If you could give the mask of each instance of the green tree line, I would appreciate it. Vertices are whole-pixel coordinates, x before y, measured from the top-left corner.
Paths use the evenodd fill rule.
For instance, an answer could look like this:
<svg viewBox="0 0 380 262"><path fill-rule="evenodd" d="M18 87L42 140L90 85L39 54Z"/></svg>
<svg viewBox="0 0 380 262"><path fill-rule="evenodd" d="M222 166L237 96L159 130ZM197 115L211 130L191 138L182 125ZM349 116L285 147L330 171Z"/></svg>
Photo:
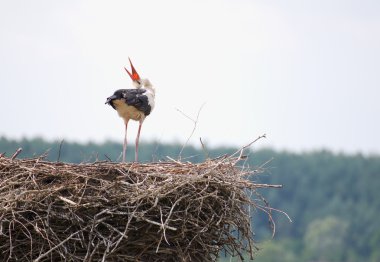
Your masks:
<svg viewBox="0 0 380 262"><path fill-rule="evenodd" d="M254 229L260 249L256 262L278 261L380 261L380 156L364 156L360 154L352 154L334 153L324 150L303 153L281 152L268 149L246 151L249 156L246 164L254 168L271 160L265 167L265 172L251 178L257 182L264 183L283 184L283 189L266 189L261 192L274 208L287 212L294 222L290 223L283 214L273 212L276 223L276 236L271 240L271 231L266 217L259 212L253 217ZM100 144L94 143L83 144L70 142L53 141L49 142L41 138L14 140L0 137L0 152L10 156L20 147L24 149L18 157L25 158L47 154L47 160L77 163L104 160L120 161L121 144L109 141ZM156 142L141 143L139 156L141 161L152 161L167 160L166 155L177 159L182 147L180 144L163 144ZM184 161L201 162L208 156L214 157L234 152L236 148L221 147L206 149L186 146L181 156ZM129 162L134 158L134 148L131 144L127 153ZM221 257L221 261L228 260Z"/></svg>

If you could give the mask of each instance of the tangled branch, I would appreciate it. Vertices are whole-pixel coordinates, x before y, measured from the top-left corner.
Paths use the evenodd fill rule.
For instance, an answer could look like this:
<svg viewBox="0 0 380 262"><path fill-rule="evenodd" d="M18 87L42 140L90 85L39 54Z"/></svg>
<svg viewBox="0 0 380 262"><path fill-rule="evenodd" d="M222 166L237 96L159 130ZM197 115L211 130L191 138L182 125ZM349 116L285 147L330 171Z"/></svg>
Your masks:
<svg viewBox="0 0 380 262"><path fill-rule="evenodd" d="M247 177L260 170L243 170L237 167L238 158L226 156L196 164L173 161L153 163L122 163L100 162L84 164L72 164L45 161L41 158L25 159L10 159L3 156L0 159L0 261L206 261L215 261L222 250L233 256L254 255L255 247L250 216L253 210L263 210L271 218L271 209L262 197L250 198L251 194L259 196L257 188L277 188L282 186L277 185L257 184L250 181Z"/></svg>

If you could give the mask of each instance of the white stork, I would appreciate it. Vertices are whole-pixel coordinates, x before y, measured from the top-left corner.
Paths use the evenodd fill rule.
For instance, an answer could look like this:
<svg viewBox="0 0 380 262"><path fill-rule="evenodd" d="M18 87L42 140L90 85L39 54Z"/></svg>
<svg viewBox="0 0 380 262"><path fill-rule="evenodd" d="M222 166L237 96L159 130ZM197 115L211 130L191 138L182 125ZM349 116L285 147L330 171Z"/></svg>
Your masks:
<svg viewBox="0 0 380 262"><path fill-rule="evenodd" d="M142 125L146 117L150 114L154 107L155 103L155 90L151 83L148 79L141 79L134 67L130 59L129 60L130 64L132 73L130 73L124 66L124 68L131 78L133 82L135 89L120 89L114 92L112 96L108 97L106 103L113 107L118 113L121 118L123 118L125 125L125 133L123 149L123 162L125 162L126 149L127 145L127 133L128 123L130 119L137 121L139 121L139 126L137 135L135 143L135 161L138 162L138 151L139 139Z"/></svg>

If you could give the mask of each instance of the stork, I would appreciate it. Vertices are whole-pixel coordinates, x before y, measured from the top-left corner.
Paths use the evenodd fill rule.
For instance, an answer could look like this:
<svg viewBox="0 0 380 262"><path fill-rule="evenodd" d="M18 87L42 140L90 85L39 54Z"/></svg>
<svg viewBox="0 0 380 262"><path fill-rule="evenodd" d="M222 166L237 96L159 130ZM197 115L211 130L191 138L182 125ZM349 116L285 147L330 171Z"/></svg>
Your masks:
<svg viewBox="0 0 380 262"><path fill-rule="evenodd" d="M112 96L108 97L105 104L108 104L114 108L117 112L120 117L124 120L125 128L125 132L123 148L123 162L125 162L126 151L127 145L127 134L128 124L131 119L139 122L138 132L136 137L135 144L135 161L138 162L138 150L140 134L142 125L145 119L152 111L154 107L155 103L155 90L151 83L148 79L140 78L130 59L129 60L132 72L128 71L124 66L124 68L130 77L135 88L133 89L122 89L116 90Z"/></svg>

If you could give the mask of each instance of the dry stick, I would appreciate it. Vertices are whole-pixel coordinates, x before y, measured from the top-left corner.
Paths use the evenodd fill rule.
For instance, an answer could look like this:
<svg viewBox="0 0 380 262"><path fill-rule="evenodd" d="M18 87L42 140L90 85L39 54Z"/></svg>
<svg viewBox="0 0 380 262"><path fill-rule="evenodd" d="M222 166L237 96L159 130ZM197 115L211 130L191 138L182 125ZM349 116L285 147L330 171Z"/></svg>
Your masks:
<svg viewBox="0 0 380 262"><path fill-rule="evenodd" d="M174 159L169 156L166 156L168 159L178 164L182 165L183 163Z"/></svg>
<svg viewBox="0 0 380 262"><path fill-rule="evenodd" d="M159 226L160 228L169 229L173 231L177 231L177 228L169 226L164 224L164 226L162 226L162 224L152 220L142 217L143 218L139 218L149 223Z"/></svg>
<svg viewBox="0 0 380 262"><path fill-rule="evenodd" d="M133 214L129 215L128 221L126 225L123 233L121 233L121 235L117 242L116 243L114 247L110 252L111 253L113 253L119 245L123 238L128 239L127 233L129 226L129 225L135 214L136 210L136 209L131 213Z"/></svg>
<svg viewBox="0 0 380 262"><path fill-rule="evenodd" d="M74 206L77 206L78 204L71 200L61 196L58 196L58 198L67 203Z"/></svg>
<svg viewBox="0 0 380 262"><path fill-rule="evenodd" d="M238 159L239 160L241 159L244 149L248 148L249 147L253 144L259 140L263 138L266 138L266 134L264 134L258 137L254 140L248 144L244 146L240 149L238 150L230 156L230 158L234 157L236 154L240 152Z"/></svg>
<svg viewBox="0 0 380 262"><path fill-rule="evenodd" d="M272 161L274 160L273 156L272 158L268 160L259 166L259 169L262 169Z"/></svg>
<svg viewBox="0 0 380 262"><path fill-rule="evenodd" d="M93 249L91 253L89 253L93 244L93 239L95 238L94 229L96 225L95 222L95 220L92 220L92 221L89 234L89 240L88 242L86 255L84 259L84 261L91 261L92 259L92 257L98 247L100 243L98 242L96 246ZM88 255L90 257L87 259Z"/></svg>
<svg viewBox="0 0 380 262"><path fill-rule="evenodd" d="M250 259L253 260L253 252L252 248L254 244L252 243L251 239L248 239L250 251L249 253L250 255ZM252 219L249 219L249 229L252 235L255 234L252 232L253 228ZM250 203L248 206L248 213L250 217L251 217L253 213L251 209L252 207L252 206ZM249 192L249 199L252 199L253 193L253 192L251 189ZM248 193L247 194L248 196Z"/></svg>
<svg viewBox="0 0 380 262"><path fill-rule="evenodd" d="M207 159L211 158L210 157L209 153L206 148L203 142L201 136L200 139L199 137L200 141L203 151L205 154Z"/></svg>
<svg viewBox="0 0 380 262"><path fill-rule="evenodd" d="M112 162L112 159L106 154L104 154L105 157L111 162Z"/></svg>
<svg viewBox="0 0 380 262"><path fill-rule="evenodd" d="M266 184L255 184L257 183L254 184L255 188L281 188L284 186L282 185Z"/></svg>
<svg viewBox="0 0 380 262"><path fill-rule="evenodd" d="M18 148L16 152L12 155L11 159L12 161L21 153L23 149L22 148Z"/></svg>
<svg viewBox="0 0 380 262"><path fill-rule="evenodd" d="M62 144L63 146L64 139L62 139L60 143L59 148L57 160L57 162L59 162L61 154Z"/></svg>
<svg viewBox="0 0 380 262"><path fill-rule="evenodd" d="M33 261L33 262L37 262L40 261L40 260L48 255L56 249L64 244L68 241L74 236L80 232L84 230L83 229L81 230L80 230L72 234L67 238L60 243L43 254L41 254L38 258Z"/></svg>
<svg viewBox="0 0 380 262"><path fill-rule="evenodd" d="M273 210L277 212L281 213L286 216L289 221L290 222L292 223L293 222L289 215L285 212L281 210L267 206L267 207L261 205L257 205L257 206L271 210Z"/></svg>
<svg viewBox="0 0 380 262"><path fill-rule="evenodd" d="M181 159L182 153L185 147L186 146L193 135L196 129L200 113L205 104L204 102L199 109L195 121L194 119L190 117L182 111L180 109L176 108L176 110L182 114L184 116L190 120L194 123L194 125L193 129L191 133L187 139L185 143L181 149L179 154L178 157L180 159Z"/></svg>
<svg viewBox="0 0 380 262"><path fill-rule="evenodd" d="M165 239L166 243L170 246L170 244L168 240L167 240L165 227L164 227L165 225L163 221L163 218L162 209L160 206L159 210L160 208L160 217L163 233L164 234L162 234ZM156 249L156 253L158 252L160 244L162 240L162 237L161 237Z"/></svg>

